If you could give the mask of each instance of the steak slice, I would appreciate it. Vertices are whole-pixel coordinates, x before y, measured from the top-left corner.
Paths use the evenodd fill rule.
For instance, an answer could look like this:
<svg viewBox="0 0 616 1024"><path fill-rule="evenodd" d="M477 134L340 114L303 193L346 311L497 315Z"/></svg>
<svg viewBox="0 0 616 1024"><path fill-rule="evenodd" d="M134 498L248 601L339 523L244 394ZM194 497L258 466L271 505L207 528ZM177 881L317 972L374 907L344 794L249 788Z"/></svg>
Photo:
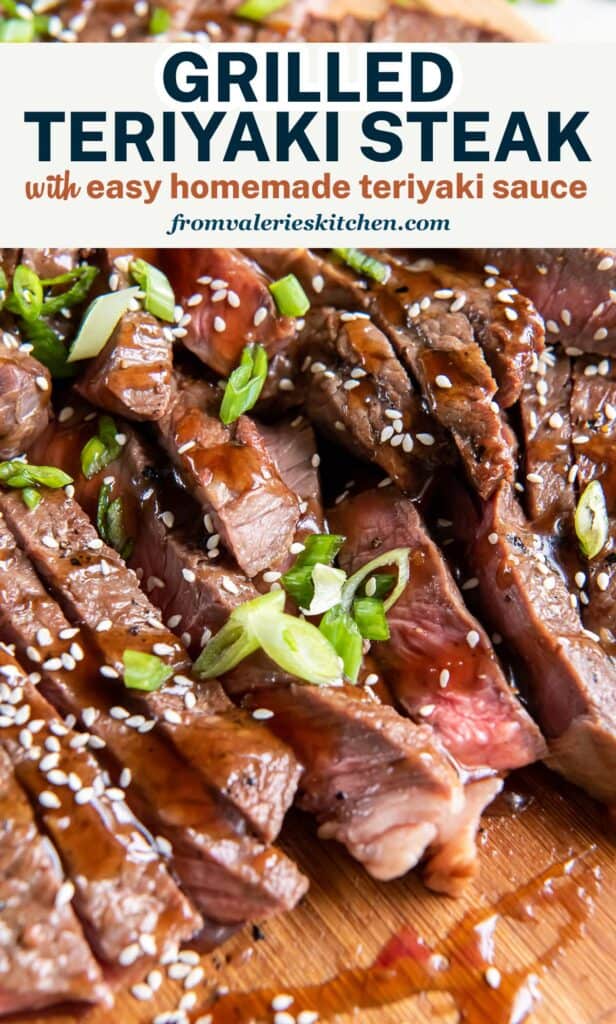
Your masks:
<svg viewBox="0 0 616 1024"><path fill-rule="evenodd" d="M44 366L19 347L16 337L0 330L0 459L9 459L26 451L46 427L49 419L49 406L51 390L51 380L49 372Z"/></svg>
<svg viewBox="0 0 616 1024"><path fill-rule="evenodd" d="M50 842L39 833L29 804L15 777L10 758L4 750L0 750L0 1016L38 1010L60 1003L71 1002L102 1003L110 1008L113 1000L84 936L69 899L65 899L64 877Z"/></svg>
<svg viewBox="0 0 616 1024"><path fill-rule="evenodd" d="M356 455L379 466L403 489L419 491L425 474L436 465L452 459L453 451L446 436L426 410L386 336L365 313L344 313L327 308L310 311L302 337L301 350L303 356L301 386L307 414L330 439L347 447ZM414 440L418 435L435 439L431 446Z"/></svg>
<svg viewBox="0 0 616 1024"><path fill-rule="evenodd" d="M387 642L374 644L373 653L401 705L413 717L429 722L452 756L467 769L489 768L497 772L523 766L542 757L545 750L541 735L507 683L484 629L468 610L439 550L430 537L414 505L392 488L367 491L338 505L331 514L332 529L348 538L340 557L343 567L352 573L371 559L399 547L410 547L410 579L405 591L388 614L391 636Z"/></svg>
<svg viewBox="0 0 616 1024"><path fill-rule="evenodd" d="M164 739L150 729L145 717L132 715L96 682L97 663L79 627L71 627L54 599L46 592L28 560L0 518L0 631L16 646L24 663L31 662L42 675L41 688L62 714L72 714L88 728L89 744L111 756L116 781L114 789L125 789L128 802L153 833L164 838L158 842L180 882L198 908L212 920L235 924L292 908L306 890L307 882L292 862L276 849L268 848L246 835L245 820L224 798L206 786ZM74 660L75 646L86 655L81 661ZM39 643L43 635L50 643L42 650Z"/></svg>
<svg viewBox="0 0 616 1024"><path fill-rule="evenodd" d="M460 843L457 827L466 812L466 793L452 764L440 748L431 729L401 718L393 708L377 704L360 687L323 688L291 682L282 686L279 678L274 686L263 686L245 698L250 707L266 708L273 713L267 724L293 747L305 767L299 795L299 806L318 817L320 838L338 840L376 879L387 880L402 876L427 855L426 880L440 891L456 894L477 869L477 856L474 841ZM485 794L485 803L501 788L500 780L492 780ZM473 839L480 811L474 816Z"/></svg>
<svg viewBox="0 0 616 1024"><path fill-rule="evenodd" d="M545 520L551 530L558 519L569 520L575 504L575 494L571 472L573 464L572 431L570 411L571 389L571 367L569 358L551 349L545 351L536 361L533 372L526 381L520 400L520 411L524 440L525 479L524 484L527 511L532 520Z"/></svg>
<svg viewBox="0 0 616 1024"><path fill-rule="evenodd" d="M151 9L137 8L127 0L64 0L54 11L61 20L61 26L54 30L54 37L58 36L62 42L138 42L152 37L149 28L151 16ZM181 32L184 28L193 6L193 0L163 0L158 6L169 13L171 18L171 28Z"/></svg>
<svg viewBox="0 0 616 1024"><path fill-rule="evenodd" d="M369 300L368 288L365 281L357 276L344 265L326 258L322 254L306 248L282 249L246 249L242 250L260 266L271 279L278 279L292 273L297 277L310 301L312 307L330 306L340 309L367 309Z"/></svg>
<svg viewBox="0 0 616 1024"><path fill-rule="evenodd" d="M252 259L233 249L217 249L197 250L168 250L166 268L179 303L185 308L187 316L182 319L182 327L186 332L182 343L216 373L226 376L238 365L244 345L260 342L265 348L271 363L275 362L277 354L286 352L296 336L297 320L280 315L268 286L271 280Z"/></svg>
<svg viewBox="0 0 616 1024"><path fill-rule="evenodd" d="M0 645L0 675L3 679L4 713L11 721L0 731L0 743L10 753L17 777L38 808L39 815L55 845L74 888L74 903L98 959L122 969L127 948L135 949L134 961L147 955L141 943L144 933L152 944L148 956L175 949L199 930L201 921L177 887L137 819L132 816L120 792L108 785L93 754L85 749L88 740L67 728L5 648ZM24 731L24 719L30 725ZM25 742L28 731L32 739Z"/></svg>
<svg viewBox="0 0 616 1024"><path fill-rule="evenodd" d="M205 381L191 381L182 377L170 409L157 426L161 442L180 473L188 490L210 515L224 544L247 575L254 576L284 560L292 543L300 514L298 499L283 482L256 426L248 417L242 416L228 427L218 419L219 393Z"/></svg>
<svg viewBox="0 0 616 1024"><path fill-rule="evenodd" d="M80 625L105 662L100 675L109 687L118 688L123 671L123 653L127 648L155 654L176 670L174 677L157 691L131 693L208 783L227 797L245 816L257 833L268 840L276 836L295 792L299 769L292 755L283 744L275 744L265 730L231 705L217 683L195 685L185 671L190 665L187 653L175 636L162 625L153 606L139 588L136 578L113 549L105 546L79 506L60 492L51 492L29 513L18 494L0 494L0 505L9 526L65 610L69 620Z"/></svg>
<svg viewBox="0 0 616 1024"><path fill-rule="evenodd" d="M583 604L582 615L585 625L599 636L603 645L612 656L616 655L616 380L616 369L611 360L594 361L588 357L575 360L573 386L571 397L571 412L578 490L580 495L591 480L599 480L605 496L609 519L608 539L602 551L585 565L587 580L586 596L587 604Z"/></svg>
<svg viewBox="0 0 616 1024"><path fill-rule="evenodd" d="M125 313L100 354L88 362L76 385L77 391L90 402L114 414L122 415L135 420L158 420L166 411L172 392L172 358L173 344L164 326L146 311Z"/></svg>
<svg viewBox="0 0 616 1024"><path fill-rule="evenodd" d="M298 533L303 529L312 532L323 532L324 522L320 480L318 469L320 459L317 450L316 438L310 422L300 415L291 420L287 419L279 420L272 427L260 422L259 430L269 453L274 462L283 482L299 499L302 519L298 525Z"/></svg>
<svg viewBox="0 0 616 1024"><path fill-rule="evenodd" d="M458 513L454 527L465 536L470 566L479 580L481 600L486 618L505 638L522 663L524 683L528 685L536 715L549 744L549 765L602 801L613 804L616 795L616 669L614 663L582 625L562 578L549 559L549 544L527 522L509 487L504 484L474 519L471 503L458 496Z"/></svg>
<svg viewBox="0 0 616 1024"><path fill-rule="evenodd" d="M498 388L478 340L471 316L465 311L466 295L449 288L436 287L432 270L414 269L388 254L377 254L391 267L387 283L373 287L371 309L376 322L390 339L401 360L418 382L433 416L441 426L451 433L473 486L482 497L487 497L502 479L514 479L515 457L509 433L495 400ZM413 438L416 443L432 446L435 438L430 433Z"/></svg>
<svg viewBox="0 0 616 1024"><path fill-rule="evenodd" d="M489 274L496 270L511 280L521 292L532 300L545 319L548 333L574 356L581 351L607 355L615 353L616 329L616 251L609 249L579 249L510 249L468 250L461 257L465 263L486 269Z"/></svg>

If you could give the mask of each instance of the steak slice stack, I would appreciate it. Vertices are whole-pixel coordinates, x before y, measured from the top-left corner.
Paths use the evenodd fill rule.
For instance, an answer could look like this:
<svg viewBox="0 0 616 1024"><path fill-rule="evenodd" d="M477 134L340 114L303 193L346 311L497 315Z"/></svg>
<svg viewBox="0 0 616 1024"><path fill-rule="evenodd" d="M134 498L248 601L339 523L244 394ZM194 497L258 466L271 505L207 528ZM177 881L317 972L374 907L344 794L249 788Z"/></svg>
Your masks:
<svg viewBox="0 0 616 1024"><path fill-rule="evenodd" d="M470 569L479 580L479 591L486 620L502 634L522 663L522 680L529 691L537 718L549 745L549 765L609 805L616 799L616 671L613 661L583 627L558 567L551 561L549 547L526 520L509 487L504 484L478 514L467 497L456 495L459 512L454 527L465 538Z"/></svg>
<svg viewBox="0 0 616 1024"><path fill-rule="evenodd" d="M131 572L113 549L106 547L77 503L60 492L52 492L32 511L27 510L17 494L0 494L0 509L23 547L74 623L79 624L104 661L100 676L110 688L118 688L123 671L123 652L128 648L158 656L175 670L174 678L154 692L133 692L148 717L155 719L181 753L209 783L238 808L258 834L269 840L277 834L295 791L299 769L290 751L282 744L274 744L266 732L247 715L232 707L217 683L194 685L186 671L190 666L187 653L174 634L165 628Z"/></svg>
<svg viewBox="0 0 616 1024"><path fill-rule="evenodd" d="M90 950L70 902L70 888L65 881L58 861L47 839L38 831L30 805L17 781L8 753L0 750L0 1015L14 1015L24 1011L41 1009L62 1002L99 1002L109 1007L112 1001L99 967Z"/></svg>
<svg viewBox="0 0 616 1024"><path fill-rule="evenodd" d="M16 338L0 329L0 459L9 459L24 452L44 430L49 420L49 406L51 391L51 379L48 370L26 352L19 348Z"/></svg>
<svg viewBox="0 0 616 1024"><path fill-rule="evenodd" d="M507 683L489 640L479 622L470 614L439 550L429 536L413 503L391 487L366 492L343 502L333 510L330 517L332 528L348 538L341 552L341 562L349 574L379 555L400 547L410 548L410 578L405 591L389 613L390 640L373 645L373 654L399 702L412 717L430 723L454 758L467 769L507 770L529 764L543 756L545 749L541 735Z"/></svg>
<svg viewBox="0 0 616 1024"><path fill-rule="evenodd" d="M41 689L62 714L71 714L88 730L89 744L109 755L116 788L125 789L127 801L152 832L165 839L164 847L174 871L196 906L213 922L236 924L291 908L304 893L307 883L292 863L278 851L264 846L246 834L245 819L219 794L207 787L165 740L149 729L149 723L142 715L132 714L117 699L117 695L96 682L98 663L80 629L69 623L56 602L45 590L30 563L4 522L0 520L0 632L15 644L24 663L32 663L42 677ZM85 654L83 660L74 660L77 649Z"/></svg>

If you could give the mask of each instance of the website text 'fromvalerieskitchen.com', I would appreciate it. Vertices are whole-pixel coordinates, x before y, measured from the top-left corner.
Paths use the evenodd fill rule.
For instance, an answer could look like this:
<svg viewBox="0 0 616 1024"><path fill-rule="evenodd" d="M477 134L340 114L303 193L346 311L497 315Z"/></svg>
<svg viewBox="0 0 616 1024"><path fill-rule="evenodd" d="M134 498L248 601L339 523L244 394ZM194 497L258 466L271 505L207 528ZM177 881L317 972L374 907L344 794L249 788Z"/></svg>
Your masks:
<svg viewBox="0 0 616 1024"><path fill-rule="evenodd" d="M167 236L197 234L246 232L256 234L278 232L317 232L325 234L333 232L420 232L424 233L449 232L451 228L451 221L449 217L387 218L360 214L348 216L332 212L303 217L290 212L278 217L263 216L257 212L249 217L188 217L181 213L174 213L165 232Z"/></svg>

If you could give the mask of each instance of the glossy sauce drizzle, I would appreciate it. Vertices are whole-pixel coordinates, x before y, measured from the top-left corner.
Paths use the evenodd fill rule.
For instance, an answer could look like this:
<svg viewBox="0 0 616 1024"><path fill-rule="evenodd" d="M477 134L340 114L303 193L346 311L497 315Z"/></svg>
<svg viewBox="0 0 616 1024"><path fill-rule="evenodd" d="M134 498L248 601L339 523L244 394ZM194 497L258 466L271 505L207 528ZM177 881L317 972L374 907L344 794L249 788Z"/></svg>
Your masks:
<svg viewBox="0 0 616 1024"><path fill-rule="evenodd" d="M537 987L541 973L553 965L567 945L581 934L592 911L599 887L598 872L591 862L593 850L552 866L515 891L506 894L490 908L470 911L450 931L435 950L430 949L411 927L404 927L391 938L370 967L347 969L322 984L293 988L281 987L227 995L215 1004L196 1013L194 1019L209 1011L213 1024L259 1024L272 1021L271 999L281 990L293 996L292 1012L295 1017L303 1010L317 1011L322 1022L337 1014L389 1005L415 995L430 992L449 993L464 1024L520 1024L532 1010L538 995ZM498 961L498 925L505 921L534 922L550 907L558 911L555 936L532 963L509 968Z"/></svg>

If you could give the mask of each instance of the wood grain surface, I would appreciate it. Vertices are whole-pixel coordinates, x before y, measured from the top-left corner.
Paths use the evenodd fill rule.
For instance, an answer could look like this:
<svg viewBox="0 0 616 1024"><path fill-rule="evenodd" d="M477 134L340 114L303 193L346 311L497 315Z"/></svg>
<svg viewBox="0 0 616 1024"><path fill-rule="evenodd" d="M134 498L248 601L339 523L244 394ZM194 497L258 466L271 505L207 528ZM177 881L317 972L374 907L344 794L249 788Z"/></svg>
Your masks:
<svg viewBox="0 0 616 1024"><path fill-rule="evenodd" d="M546 770L536 768L511 778L506 793L483 820L480 874L460 901L437 897L424 890L416 873L392 884L375 883L335 844L316 841L312 820L298 813L290 815L282 842L311 878L310 894L295 912L263 925L263 938L255 942L250 927L214 954L203 958L205 981L197 988L199 1012L210 1012L214 995L227 987L233 992L267 988L271 994L256 1015L251 1012L230 1013L229 995L215 1003L214 1021L272 1022L271 992L287 992L290 987L324 983L349 967L368 967L398 930L410 926L437 952L452 953L442 941L465 915L487 921L505 894L523 890L512 919L503 917L496 929L494 962L504 975L515 969L520 977L535 973L538 998L527 1020L541 1024L616 1024L616 868L608 818L604 810ZM476 1024L507 1024L515 1015L511 1007L494 1002L495 1011L481 1010L481 1001L488 988L484 976L485 964L469 962L467 973L478 994L465 1017L460 1018L450 995L443 992L421 994L379 1007L353 1009L353 996L341 984L336 991L348 1012L320 1019L336 1020L336 1024L422 1024L431 1020L451 1024L461 1018ZM147 1024L159 1013L176 1008L183 991L181 984L167 979L154 998L140 1003L129 993L120 993L113 1012L88 1011L79 1017L80 1024ZM574 855L580 859L565 885L577 900L578 918L562 937L559 931L570 914L569 903L558 898L565 863ZM51 1024L77 1024L75 1015L54 1012L38 1020ZM555 964L542 966L543 953L552 945L559 946ZM552 906L536 899L540 889L556 893ZM520 802L523 810L511 809Z"/></svg>

